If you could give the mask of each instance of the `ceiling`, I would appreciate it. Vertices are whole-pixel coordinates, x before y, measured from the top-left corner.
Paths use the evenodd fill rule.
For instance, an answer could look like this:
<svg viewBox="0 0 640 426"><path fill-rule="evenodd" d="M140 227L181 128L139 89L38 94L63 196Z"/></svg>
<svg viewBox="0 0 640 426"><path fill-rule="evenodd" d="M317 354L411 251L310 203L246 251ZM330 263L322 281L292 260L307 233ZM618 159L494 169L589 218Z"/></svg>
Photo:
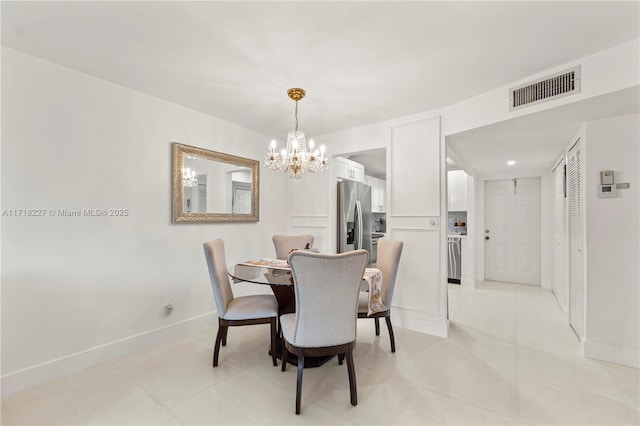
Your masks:
<svg viewBox="0 0 640 426"><path fill-rule="evenodd" d="M293 124L294 106L285 93L289 87L303 87L308 95L299 104L300 128L311 137L402 116L437 109L482 94L512 82L639 37L639 3L602 1L534 2L439 2L433 1L385 2L323 2L95 1L16 1L1 1L1 44L211 115L281 140ZM477 137L488 138L491 131L515 132L509 124L478 132ZM464 140L472 135L462 135L454 140L460 150L467 146ZM570 133L563 125L562 134Z"/></svg>

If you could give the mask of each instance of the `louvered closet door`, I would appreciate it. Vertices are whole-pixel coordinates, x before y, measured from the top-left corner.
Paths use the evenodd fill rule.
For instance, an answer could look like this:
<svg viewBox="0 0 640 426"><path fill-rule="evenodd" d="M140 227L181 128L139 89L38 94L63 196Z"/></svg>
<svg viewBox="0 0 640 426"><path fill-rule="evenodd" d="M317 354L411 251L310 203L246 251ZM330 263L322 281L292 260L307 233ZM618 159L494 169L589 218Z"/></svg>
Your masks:
<svg viewBox="0 0 640 426"><path fill-rule="evenodd" d="M584 268L583 243L584 227L582 201L582 166L581 143L579 139L569 151L568 166L569 214L570 260L570 291L569 298L570 313L569 317L571 326L581 339L584 335Z"/></svg>
<svg viewBox="0 0 640 426"><path fill-rule="evenodd" d="M566 247L565 239L566 225L566 187L565 183L566 175L566 165L564 159L557 164L553 171L554 187L553 212L553 236L552 289L563 312L566 313L568 309L567 302L568 296L568 283L566 279L566 270L567 258L565 253Z"/></svg>

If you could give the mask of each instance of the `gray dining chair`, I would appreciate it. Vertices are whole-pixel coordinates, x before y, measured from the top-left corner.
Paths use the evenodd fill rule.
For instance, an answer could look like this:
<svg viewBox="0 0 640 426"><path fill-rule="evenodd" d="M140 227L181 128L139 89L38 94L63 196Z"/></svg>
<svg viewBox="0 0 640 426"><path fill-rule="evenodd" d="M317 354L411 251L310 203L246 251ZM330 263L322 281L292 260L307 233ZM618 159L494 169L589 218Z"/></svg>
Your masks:
<svg viewBox="0 0 640 426"><path fill-rule="evenodd" d="M271 324L271 352L273 365L277 367L276 345L278 310L278 304L274 295L253 295L234 297L229 278L226 262L224 243L222 239L215 239L203 244L213 292L218 312L218 330L215 343L213 357L213 368L218 365L220 345L226 346L228 330L229 326L241 326L259 324Z"/></svg>
<svg viewBox="0 0 640 426"><path fill-rule="evenodd" d="M276 258L287 260L292 249L313 249L313 244L315 239L313 235L308 234L298 235L273 235L272 239L276 252Z"/></svg>
<svg viewBox="0 0 640 426"><path fill-rule="evenodd" d="M296 354L297 361L296 414L300 414L303 372L305 356L318 356L339 355L339 363L342 364L342 358L346 356L350 389L351 405L357 405L357 390L353 352L356 341L358 295L363 273L370 257L366 250L359 250L338 254L322 254L299 250L291 253L289 259L294 283L296 306L296 312L280 316L283 346L282 371L285 371L289 353Z"/></svg>
<svg viewBox="0 0 640 426"><path fill-rule="evenodd" d="M359 295L358 312L358 318L373 318L375 323L375 330L376 336L380 336L380 329L379 318L385 318L390 338L391 352L395 352L395 340L390 316L392 300L399 263L403 247L403 242L382 238L378 240L377 262L376 267L381 270L383 277L381 296L383 304L386 306L386 310L369 315L368 313L369 293L365 291L361 291Z"/></svg>

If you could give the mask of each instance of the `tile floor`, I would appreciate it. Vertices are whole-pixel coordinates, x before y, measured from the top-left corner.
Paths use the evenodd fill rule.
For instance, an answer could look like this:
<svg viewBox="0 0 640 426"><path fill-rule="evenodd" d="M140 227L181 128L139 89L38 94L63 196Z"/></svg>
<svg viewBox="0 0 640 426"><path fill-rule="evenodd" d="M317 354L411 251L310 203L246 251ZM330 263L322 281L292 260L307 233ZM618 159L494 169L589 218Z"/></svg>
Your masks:
<svg viewBox="0 0 640 426"><path fill-rule="evenodd" d="M397 352L391 355L384 322L381 337L374 336L373 321L360 319L355 357L359 406L350 406L346 366L333 361L319 368L304 370L302 416L294 415L296 369L291 367L284 373L272 366L267 354L268 326L231 328L227 347L222 349L219 368L210 367L215 326L208 327L173 341L131 354L2 399L2 425L56 425L275 424L369 425L484 424L639 424L639 373L636 369L585 359L580 356L578 341L563 319L552 294L537 287L485 281L472 291L450 284L450 338L444 339L396 328Z"/></svg>

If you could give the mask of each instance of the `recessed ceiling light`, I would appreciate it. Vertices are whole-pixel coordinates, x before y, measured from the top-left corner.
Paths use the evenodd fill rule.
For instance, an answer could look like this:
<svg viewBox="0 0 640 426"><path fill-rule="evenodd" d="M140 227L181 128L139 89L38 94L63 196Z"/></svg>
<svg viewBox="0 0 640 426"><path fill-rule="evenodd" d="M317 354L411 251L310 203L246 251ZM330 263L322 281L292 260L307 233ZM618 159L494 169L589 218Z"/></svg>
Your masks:
<svg viewBox="0 0 640 426"><path fill-rule="evenodd" d="M512 160L509 161L508 160L506 164L510 166L512 166L516 164L516 161Z"/></svg>

